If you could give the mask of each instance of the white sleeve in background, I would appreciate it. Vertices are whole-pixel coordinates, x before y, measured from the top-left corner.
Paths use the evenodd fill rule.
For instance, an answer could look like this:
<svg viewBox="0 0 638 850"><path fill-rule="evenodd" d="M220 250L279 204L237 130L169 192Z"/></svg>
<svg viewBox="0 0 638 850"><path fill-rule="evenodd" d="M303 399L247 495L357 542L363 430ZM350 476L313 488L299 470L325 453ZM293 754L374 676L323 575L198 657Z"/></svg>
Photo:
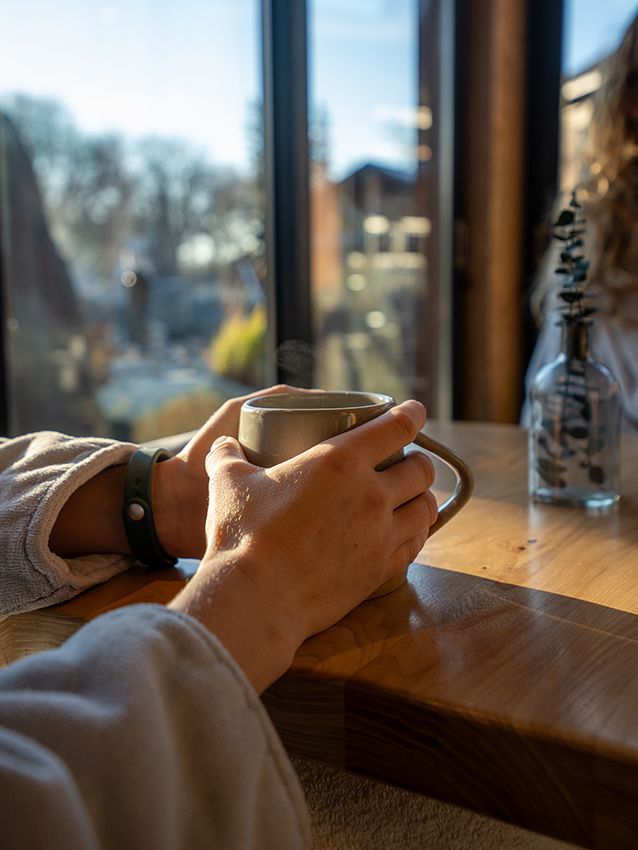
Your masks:
<svg viewBox="0 0 638 850"><path fill-rule="evenodd" d="M49 537L60 510L73 492L105 468L126 462L136 446L106 439L69 437L55 432L40 432L0 442L0 549L3 558L0 567L0 618L9 614L30 610L65 600L90 586L108 579L136 563L134 559L116 555L95 555L64 560L49 551Z"/></svg>
<svg viewBox="0 0 638 850"><path fill-rule="evenodd" d="M31 656L0 671L0 830L2 850L183 850L295 850L309 846L309 827L304 799L296 776L260 700L224 648L197 620L157 605L135 605L103 615L81 629L60 648Z"/></svg>

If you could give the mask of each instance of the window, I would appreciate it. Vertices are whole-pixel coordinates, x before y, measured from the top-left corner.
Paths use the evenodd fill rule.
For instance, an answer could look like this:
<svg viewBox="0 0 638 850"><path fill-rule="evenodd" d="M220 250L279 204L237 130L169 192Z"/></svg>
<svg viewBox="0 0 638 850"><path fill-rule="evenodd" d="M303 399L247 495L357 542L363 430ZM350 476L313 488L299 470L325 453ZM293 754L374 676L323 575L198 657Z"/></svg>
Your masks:
<svg viewBox="0 0 638 850"><path fill-rule="evenodd" d="M62 0L53 8L43 0L26 0L5 10L0 38L0 178L5 344L10 434L49 427L77 434L104 434L141 441L198 427L224 398L264 383L263 341L266 327L262 118L259 0L183 0L179 3L120 0L88 4L79 0Z"/></svg>
<svg viewBox="0 0 638 850"><path fill-rule="evenodd" d="M309 4L310 162L312 250L311 277L312 303L318 354L317 379L325 387L384 391L400 399L413 395L423 400L434 415L447 415L450 380L448 353L445 346L449 336L449 284L447 275L452 263L446 251L452 212L441 207L451 201L451 180L446 186L452 145L441 144L451 130L452 90L442 91L453 58L450 11L453 5L412 1L339 3L335 0L314 0Z"/></svg>
<svg viewBox="0 0 638 850"><path fill-rule="evenodd" d="M453 3L416 0L339 4L332 0L279 4L272 0L186 0L182 3L114 0L93 4L61 0L54 17L44 0L25 0L8 12L0 38L0 195L6 388L9 402L8 434L49 427L77 434L96 433L141 441L197 427L224 398L268 382L278 366L281 376L330 388L372 389L425 400L433 416L451 412L450 299L452 202ZM259 67L263 37L265 78ZM308 53L299 49L307 30Z"/></svg>
<svg viewBox="0 0 638 850"><path fill-rule="evenodd" d="M569 192L579 181L579 164L593 112L593 96L602 83L601 62L617 48L627 25L637 9L636 3L631 0L616 0L602 5L591 0L566 0L563 52L563 73L561 123L561 152L560 187L563 192Z"/></svg>

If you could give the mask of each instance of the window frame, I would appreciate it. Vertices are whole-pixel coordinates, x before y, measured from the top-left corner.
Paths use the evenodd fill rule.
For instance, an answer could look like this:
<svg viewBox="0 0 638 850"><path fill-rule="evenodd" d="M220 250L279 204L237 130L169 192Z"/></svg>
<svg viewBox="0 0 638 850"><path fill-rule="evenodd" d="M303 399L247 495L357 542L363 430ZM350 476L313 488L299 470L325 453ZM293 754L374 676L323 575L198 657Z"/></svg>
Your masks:
<svg viewBox="0 0 638 850"><path fill-rule="evenodd" d="M264 93L264 152L266 211L266 237L268 316L267 360L279 381L304 386L313 386L312 357L303 357L303 364L280 354L287 345L313 346L313 333L310 280L310 200L309 189L307 0L262 0L263 89Z"/></svg>

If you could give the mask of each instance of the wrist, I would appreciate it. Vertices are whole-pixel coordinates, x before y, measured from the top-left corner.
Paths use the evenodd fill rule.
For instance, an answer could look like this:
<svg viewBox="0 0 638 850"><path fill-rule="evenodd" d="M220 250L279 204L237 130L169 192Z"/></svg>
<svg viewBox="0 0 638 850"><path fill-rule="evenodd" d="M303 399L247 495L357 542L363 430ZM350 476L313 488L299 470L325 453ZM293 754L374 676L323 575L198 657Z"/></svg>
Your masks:
<svg viewBox="0 0 638 850"><path fill-rule="evenodd" d="M206 553L197 574L169 605L196 618L218 638L242 669L259 694L287 670L301 641L301 634L295 611L290 610L263 587L263 582L255 582L254 576L264 566L254 562L250 553L235 551Z"/></svg>
<svg viewBox="0 0 638 850"><path fill-rule="evenodd" d="M178 455L156 465L152 483L152 499L156 534L163 549L175 557L189 558L201 558L205 550L205 523L207 503L207 488L194 478L190 473L187 462Z"/></svg>
<svg viewBox="0 0 638 850"><path fill-rule="evenodd" d="M140 448L133 452L128 462L123 496L122 515L125 529L132 552L141 563L153 568L163 568L173 566L177 559L162 546L156 531L155 512L153 506L153 483L158 464L170 458L169 452L163 449Z"/></svg>

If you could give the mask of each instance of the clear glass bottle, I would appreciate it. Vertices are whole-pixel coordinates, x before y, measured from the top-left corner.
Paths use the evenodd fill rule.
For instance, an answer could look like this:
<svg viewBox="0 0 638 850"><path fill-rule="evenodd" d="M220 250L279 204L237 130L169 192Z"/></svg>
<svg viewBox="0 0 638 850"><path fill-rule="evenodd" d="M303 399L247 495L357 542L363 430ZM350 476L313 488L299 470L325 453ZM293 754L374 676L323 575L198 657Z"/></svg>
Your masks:
<svg viewBox="0 0 638 850"><path fill-rule="evenodd" d="M577 320L563 324L561 350L557 358L540 370L530 390L529 465L529 494L536 501L577 507L604 508L614 505L619 500L620 458L620 396L618 384L608 368L591 356L589 346L589 321Z"/></svg>

